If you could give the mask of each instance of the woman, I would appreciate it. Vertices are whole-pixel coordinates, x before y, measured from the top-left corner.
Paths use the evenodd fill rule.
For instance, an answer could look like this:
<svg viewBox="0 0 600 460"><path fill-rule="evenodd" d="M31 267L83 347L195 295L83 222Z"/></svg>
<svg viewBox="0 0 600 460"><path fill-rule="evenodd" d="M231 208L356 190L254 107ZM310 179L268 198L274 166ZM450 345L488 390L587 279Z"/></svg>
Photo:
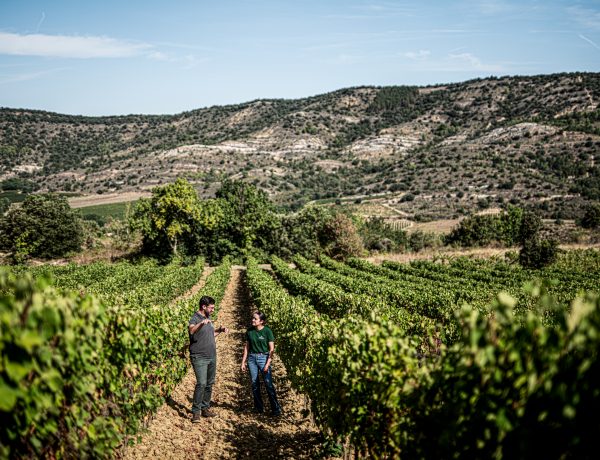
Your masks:
<svg viewBox="0 0 600 460"><path fill-rule="evenodd" d="M252 316L252 327L247 330L241 367L242 371L245 372L247 367L249 368L252 385L252 389L254 401L254 411L258 413L263 413L264 409L260 388L260 376L261 374L267 391L270 404L272 416L277 416L281 415L281 409L276 396L276 391L273 384L272 379L271 365L274 351L274 337L273 333L269 327L265 325L266 317L264 313L257 311Z"/></svg>

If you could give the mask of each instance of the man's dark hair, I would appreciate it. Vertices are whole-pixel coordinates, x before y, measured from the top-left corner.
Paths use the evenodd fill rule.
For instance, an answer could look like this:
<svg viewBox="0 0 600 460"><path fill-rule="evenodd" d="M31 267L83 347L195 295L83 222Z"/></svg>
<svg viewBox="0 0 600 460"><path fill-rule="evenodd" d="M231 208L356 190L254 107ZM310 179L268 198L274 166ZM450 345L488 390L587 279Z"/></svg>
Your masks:
<svg viewBox="0 0 600 460"><path fill-rule="evenodd" d="M208 296L202 296L199 301L199 307L202 308L209 305L213 305L215 304L215 300L212 297Z"/></svg>

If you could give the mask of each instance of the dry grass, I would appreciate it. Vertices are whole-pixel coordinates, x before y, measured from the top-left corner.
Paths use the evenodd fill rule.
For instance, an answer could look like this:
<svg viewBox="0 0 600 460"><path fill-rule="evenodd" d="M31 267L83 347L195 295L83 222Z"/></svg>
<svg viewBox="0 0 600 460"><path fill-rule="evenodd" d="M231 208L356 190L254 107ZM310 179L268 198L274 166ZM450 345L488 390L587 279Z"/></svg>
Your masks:
<svg viewBox="0 0 600 460"><path fill-rule="evenodd" d="M72 208L79 208L98 205L135 201L141 198L150 196L150 192L128 192L109 194L93 195L69 198L69 203Z"/></svg>
<svg viewBox="0 0 600 460"><path fill-rule="evenodd" d="M448 248L428 249L413 253L396 253L380 254L368 257L365 259L373 263L378 264L385 260L407 263L413 260L423 260L439 258L459 257L463 256L481 258L502 257L509 251L516 248L497 248L487 247L485 248L461 249Z"/></svg>
<svg viewBox="0 0 600 460"><path fill-rule="evenodd" d="M425 222L421 223L417 222L412 226L406 229L408 233L414 232L418 230L428 233L445 234L449 234L454 227L458 225L461 219L448 219L446 220L438 220L429 222Z"/></svg>

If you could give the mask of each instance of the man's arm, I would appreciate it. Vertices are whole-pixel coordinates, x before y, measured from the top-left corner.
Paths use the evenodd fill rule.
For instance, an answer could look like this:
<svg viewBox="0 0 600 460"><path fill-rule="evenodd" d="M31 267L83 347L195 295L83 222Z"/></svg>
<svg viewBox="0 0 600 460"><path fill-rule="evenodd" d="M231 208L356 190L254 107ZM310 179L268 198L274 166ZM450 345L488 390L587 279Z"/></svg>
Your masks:
<svg viewBox="0 0 600 460"><path fill-rule="evenodd" d="M208 319L204 319L204 320L199 322L199 323L189 325L189 332L191 335L195 334L198 330L206 324L210 323L210 320Z"/></svg>
<svg viewBox="0 0 600 460"><path fill-rule="evenodd" d="M225 327L222 326L217 329L214 330L214 336L216 337L218 334L223 333L228 333L229 331L229 329Z"/></svg>

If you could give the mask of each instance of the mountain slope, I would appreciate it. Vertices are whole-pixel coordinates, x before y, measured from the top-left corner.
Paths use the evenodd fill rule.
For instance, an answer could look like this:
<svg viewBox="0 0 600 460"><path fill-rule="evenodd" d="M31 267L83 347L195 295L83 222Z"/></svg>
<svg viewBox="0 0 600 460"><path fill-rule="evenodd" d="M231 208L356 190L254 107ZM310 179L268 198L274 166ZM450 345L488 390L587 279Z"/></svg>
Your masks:
<svg viewBox="0 0 600 460"><path fill-rule="evenodd" d="M600 173L597 162L600 139L600 73L581 73L526 77L491 78L433 87L356 87L298 100L259 100L237 105L211 107L173 115L156 116L82 117L27 110L0 109L0 178L32 182L38 190L73 191L86 194L148 189L182 175L197 184L201 193L210 195L220 180L230 177L251 181L269 192L275 201L292 207L314 199L347 197L357 201L378 194L384 195L387 204L418 218L453 217L471 211L510 202L536 207L551 217L573 217L585 201L600 199Z"/></svg>

